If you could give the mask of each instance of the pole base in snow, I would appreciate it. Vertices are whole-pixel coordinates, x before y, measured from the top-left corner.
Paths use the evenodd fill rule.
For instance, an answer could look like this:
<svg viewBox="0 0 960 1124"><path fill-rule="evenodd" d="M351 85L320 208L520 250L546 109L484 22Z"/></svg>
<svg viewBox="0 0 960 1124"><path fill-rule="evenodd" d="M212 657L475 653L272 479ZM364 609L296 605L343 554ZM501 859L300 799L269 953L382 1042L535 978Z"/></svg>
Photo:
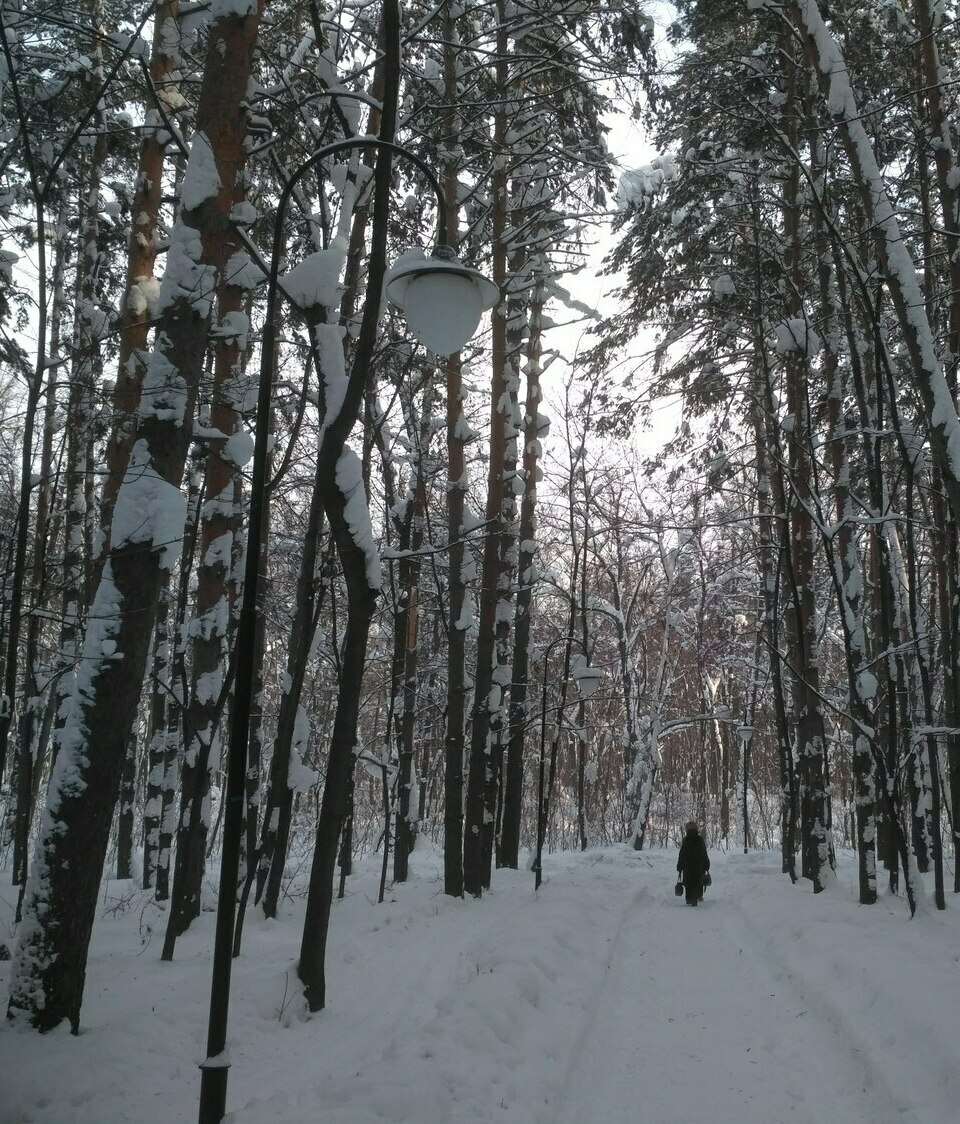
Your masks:
<svg viewBox="0 0 960 1124"><path fill-rule="evenodd" d="M204 1063L201 1067L201 1084L199 1114L199 1124L220 1124L225 1114L229 1062L211 1066Z"/></svg>

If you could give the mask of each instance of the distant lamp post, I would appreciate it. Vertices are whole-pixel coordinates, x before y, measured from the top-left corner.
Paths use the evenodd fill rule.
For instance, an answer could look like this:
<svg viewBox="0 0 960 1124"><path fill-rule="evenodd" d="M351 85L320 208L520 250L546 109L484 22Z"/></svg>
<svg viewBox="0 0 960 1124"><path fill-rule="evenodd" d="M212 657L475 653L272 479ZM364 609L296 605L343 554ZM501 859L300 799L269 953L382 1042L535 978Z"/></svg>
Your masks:
<svg viewBox="0 0 960 1124"><path fill-rule="evenodd" d="M541 694L540 746L539 751L537 836L536 853L533 868L535 876L535 890L539 890L542 880L542 855L549 815L549 806L556 768L560 728L563 718L565 699L561 702L557 717L557 733L551 745L549 772L549 778L546 777L546 727L549 657L555 646L560 643L583 644L576 637L558 636L545 649L543 659ZM589 664L586 654L578 654L570 666L569 677L576 684L581 697L588 698L594 694L602 678L602 670Z"/></svg>
<svg viewBox="0 0 960 1124"><path fill-rule="evenodd" d="M448 222L443 191L434 173L418 155L393 142L371 137L355 137L323 146L293 171L283 185L277 203L267 288L265 319L261 337L261 355L243 589L235 650L236 672L227 761L228 765L206 1058L201 1065L199 1124L219 1124L225 1114L229 1059L225 1048L243 818L244 790L252 701L257 691L255 667L258 582L268 458L269 420L273 379L285 213L298 180L321 161L341 152L361 148L387 149L417 165L432 185L438 202L437 248L429 259L420 251L406 254L383 281L390 300L405 311L412 332L430 350L440 355L456 353L476 331L483 311L496 305L500 295L496 286L477 271L461 263L446 243ZM366 299L380 300L380 293L368 293Z"/></svg>
<svg viewBox="0 0 960 1124"><path fill-rule="evenodd" d="M749 827L748 810L748 789L750 745L755 731L753 726L742 724L737 729L737 735L741 744L742 782L742 810L744 839L743 840L743 853L748 854Z"/></svg>

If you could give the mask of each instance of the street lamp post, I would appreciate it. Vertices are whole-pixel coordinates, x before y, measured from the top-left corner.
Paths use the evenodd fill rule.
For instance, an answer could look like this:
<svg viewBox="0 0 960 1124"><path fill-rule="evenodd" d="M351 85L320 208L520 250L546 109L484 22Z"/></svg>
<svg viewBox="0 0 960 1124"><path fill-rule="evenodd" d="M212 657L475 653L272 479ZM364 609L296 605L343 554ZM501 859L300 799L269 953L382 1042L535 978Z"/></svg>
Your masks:
<svg viewBox="0 0 960 1124"><path fill-rule="evenodd" d="M554 638L544 651L543 657L538 786L538 808L536 854L533 868L535 875L535 890L539 890L542 880L542 854L549 811L549 805L555 773L560 731L565 703L565 685L557 720L557 733L551 745L549 780L545 780L545 750L548 683L547 678L550 654L556 645L563 642L583 646L583 642L576 637L562 635ZM590 666L585 650L573 677L582 695L588 698L599 683L601 675L600 669Z"/></svg>
<svg viewBox="0 0 960 1124"><path fill-rule="evenodd" d="M743 853L748 854L749 823L748 814L748 795L749 761L750 746L754 732L754 728L746 723L737 728L737 734L741 744L742 782L742 810L744 838L743 843Z"/></svg>
<svg viewBox="0 0 960 1124"><path fill-rule="evenodd" d="M229 737L223 839L212 972L206 1059L201 1065L199 1124L219 1124L225 1112L229 1061L226 1051L226 1036L243 817L244 791L252 700L256 691L255 666L259 565L267 478L269 421L277 327L280 264L283 256L285 212L296 186L303 175L323 160L339 153L360 148L386 149L411 161L425 174L436 194L438 210L437 245L433 256L403 261L384 279L387 298L407 312L413 330L423 344L440 355L458 350L476 332L482 312L497 303L500 291L477 271L461 264L447 244L447 216L442 188L429 166L416 154L394 142L372 137L355 137L325 145L302 163L284 183L277 204L267 287L265 320L262 332L260 366L243 589L235 650L236 676ZM439 334L431 330L430 309L435 306L434 280L439 273L445 280L444 306L453 310ZM380 301L380 292L368 294L366 299ZM468 306L465 311L459 306L465 295ZM459 330L451 333L450 320Z"/></svg>

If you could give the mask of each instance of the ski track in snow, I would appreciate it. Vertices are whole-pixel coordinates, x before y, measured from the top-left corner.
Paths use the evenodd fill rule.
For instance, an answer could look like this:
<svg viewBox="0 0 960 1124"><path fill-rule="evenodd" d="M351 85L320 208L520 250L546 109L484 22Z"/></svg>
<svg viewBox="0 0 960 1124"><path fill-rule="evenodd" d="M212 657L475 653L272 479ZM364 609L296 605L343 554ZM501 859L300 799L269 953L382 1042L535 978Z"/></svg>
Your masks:
<svg viewBox="0 0 960 1124"><path fill-rule="evenodd" d="M673 896L671 887L644 898L619 936L591 1015L580 1036L565 1085L559 1124L578 1124L591 1118L600 1095L608 1121L634 1120L639 1109L644 1120L661 1124L696 1124L709 1121L742 1124L835 1124L903 1120L880 1076L832 1026L820 1019L785 977L776 978L742 936L736 905L726 898L722 887L709 889L702 904L694 909Z"/></svg>

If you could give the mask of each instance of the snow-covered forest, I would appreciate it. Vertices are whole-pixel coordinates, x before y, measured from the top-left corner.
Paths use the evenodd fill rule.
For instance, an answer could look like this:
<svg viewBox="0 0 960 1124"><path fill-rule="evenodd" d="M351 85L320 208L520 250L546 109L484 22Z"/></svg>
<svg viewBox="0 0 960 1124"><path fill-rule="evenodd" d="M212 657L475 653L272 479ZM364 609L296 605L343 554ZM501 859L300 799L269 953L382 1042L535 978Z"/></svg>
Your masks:
<svg viewBox="0 0 960 1124"><path fill-rule="evenodd" d="M699 932L727 978L717 997L748 1028L774 1021L750 990L784 978L838 1039L851 1030L864 1058L837 1060L814 1032L769 1048L768 1067L811 1061L840 1115L819 1111L801 1084L763 1086L747 1115L733 1076L719 1117L711 1094L675 1107L662 1069L648 1120L947 1121L956 1080L920 1077L960 1063L922 1018L898 970L929 952L919 989L942 989L950 964L960 770L960 8L954 0L438 0L141 0L0 0L0 972L9 984L0 1054L9 1046L19 1078L0 1121L192 1119L197 1083L187 1070L207 1058L201 1121L221 1119L234 1033L227 1030L230 973L257 993L237 1002L247 1040L228 1102L235 1120L589 1120L588 1096L570 1077L591 1033L598 1064L631 1025L626 997L599 999L633 930L676 978ZM674 853L691 818L727 874L689 931L672 895ZM858 947L887 981L880 1008L901 1011L912 1044L892 1070L860 986ZM130 1104L81 1080L102 1050L155 1072ZM796 962L790 940L817 947L817 924L834 934L830 961L852 992L832 999L811 953ZM733 949L754 923L767 926L764 977L751 978ZM350 1091L364 1017L377 1042L377 1079ZM564 1017L555 980L570 979L583 1030L531 1027ZM600 1093L598 1121L627 1119L628 1084ZM315 1048L340 1059L307 1089L296 1074ZM450 1073L478 1062L469 1087L430 1072L446 1035ZM498 1067L529 1048L551 1059L501 1081ZM375 934L391 920L415 934L390 949ZM634 999L665 1013L670 997L635 986ZM733 907L736 888L780 903ZM284 1058L264 1086L256 1059ZM713 1057L702 1081L731 1071ZM369 956L375 981L350 965Z"/></svg>

